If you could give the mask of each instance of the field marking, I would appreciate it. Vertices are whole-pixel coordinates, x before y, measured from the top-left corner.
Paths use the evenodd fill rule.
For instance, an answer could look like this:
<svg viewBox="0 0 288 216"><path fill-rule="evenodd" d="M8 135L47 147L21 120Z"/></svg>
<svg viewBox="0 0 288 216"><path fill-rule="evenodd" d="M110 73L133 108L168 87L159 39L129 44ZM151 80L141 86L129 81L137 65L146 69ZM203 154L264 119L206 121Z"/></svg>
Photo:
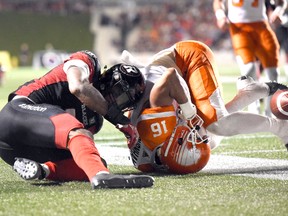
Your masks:
<svg viewBox="0 0 288 216"><path fill-rule="evenodd" d="M273 159L253 158L247 158L235 156L219 155L212 155L207 165L202 171L203 172L211 173L216 174L228 174L246 176L257 178L264 178L284 180L288 180L288 160Z"/></svg>
<svg viewBox="0 0 288 216"><path fill-rule="evenodd" d="M97 136L95 137L95 141L96 143L101 145L102 144L113 146L122 145L124 144L125 146L125 139L121 134L118 136L111 137L103 136ZM278 137L272 134L246 134L244 135L237 135L229 137L224 137L223 140L236 139L234 138L241 139L245 139L262 138L276 138ZM221 147L222 146L227 144L221 143Z"/></svg>
<svg viewBox="0 0 288 216"><path fill-rule="evenodd" d="M280 152L287 152L287 150L283 150L285 149L281 150L256 150L244 151L240 151L234 152L232 151L228 152L230 151L226 152L222 152L221 155L242 154L246 154L261 153L265 153Z"/></svg>
<svg viewBox="0 0 288 216"><path fill-rule="evenodd" d="M235 156L221 155L212 155L208 163L204 169L199 172L208 173L218 175L225 175L229 174L234 175L238 175L257 178L275 179L282 180L288 180L288 160L271 159L255 158L247 158ZM133 166L132 162L130 158L129 150L127 148L119 147L114 147L107 145L99 145L98 147L100 155L106 160L108 164L122 165Z"/></svg>

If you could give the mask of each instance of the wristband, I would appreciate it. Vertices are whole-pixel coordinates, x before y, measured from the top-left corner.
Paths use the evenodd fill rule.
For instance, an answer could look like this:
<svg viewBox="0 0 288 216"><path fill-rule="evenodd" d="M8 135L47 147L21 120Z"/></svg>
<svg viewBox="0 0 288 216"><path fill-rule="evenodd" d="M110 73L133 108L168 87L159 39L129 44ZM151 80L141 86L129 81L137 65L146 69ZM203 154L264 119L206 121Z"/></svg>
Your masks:
<svg viewBox="0 0 288 216"><path fill-rule="evenodd" d="M217 9L215 12L216 19L219 20L227 17L226 16L226 15L223 9Z"/></svg>

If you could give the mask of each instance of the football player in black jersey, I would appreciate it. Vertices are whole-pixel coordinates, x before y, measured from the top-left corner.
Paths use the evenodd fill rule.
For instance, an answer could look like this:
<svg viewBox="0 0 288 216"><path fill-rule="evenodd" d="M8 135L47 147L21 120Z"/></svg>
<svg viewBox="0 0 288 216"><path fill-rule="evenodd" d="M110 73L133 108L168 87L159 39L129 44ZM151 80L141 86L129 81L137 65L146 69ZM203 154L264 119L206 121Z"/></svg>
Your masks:
<svg viewBox="0 0 288 216"><path fill-rule="evenodd" d="M145 87L145 80L137 67L131 65L121 64L115 65L101 74L101 68L96 55L89 51L80 51L73 54L66 60L43 76L25 83L9 95L8 102L0 113L0 156L7 163L13 166L15 171L24 179L48 179L56 181L89 180L93 188L128 188L149 187L153 185L154 180L151 176L123 175L115 175L110 173L105 162L100 156L94 142L93 135L101 129L103 121L103 117L113 124L128 124L129 120L123 113L132 108L141 97Z"/></svg>

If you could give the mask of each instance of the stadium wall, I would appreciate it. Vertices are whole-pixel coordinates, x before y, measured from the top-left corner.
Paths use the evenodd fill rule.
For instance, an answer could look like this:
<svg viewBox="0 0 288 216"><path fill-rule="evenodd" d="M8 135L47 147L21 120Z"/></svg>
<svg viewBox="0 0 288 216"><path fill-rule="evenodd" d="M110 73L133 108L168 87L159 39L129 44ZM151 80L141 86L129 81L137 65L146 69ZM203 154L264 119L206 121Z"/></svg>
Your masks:
<svg viewBox="0 0 288 216"><path fill-rule="evenodd" d="M63 16L59 15L36 14L30 13L0 12L0 19L1 32L0 37L0 50L8 51L12 56L17 57L20 55L20 47L22 43L27 43L29 47L30 59L30 65L32 61L32 56L34 52L45 49L46 44L52 44L54 48L60 50L73 51L85 49L93 49L93 35L90 31L90 14L76 14Z"/></svg>

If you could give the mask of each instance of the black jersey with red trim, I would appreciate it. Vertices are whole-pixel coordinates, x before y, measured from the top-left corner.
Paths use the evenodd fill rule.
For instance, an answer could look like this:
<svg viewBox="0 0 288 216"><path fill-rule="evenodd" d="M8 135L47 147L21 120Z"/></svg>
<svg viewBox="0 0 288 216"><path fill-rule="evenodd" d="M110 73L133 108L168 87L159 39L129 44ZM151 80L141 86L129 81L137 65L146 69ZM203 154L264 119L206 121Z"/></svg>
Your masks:
<svg viewBox="0 0 288 216"><path fill-rule="evenodd" d="M98 72L94 68L95 62L94 64L93 59L86 53L81 51L73 54L62 64L54 68L40 78L32 80L26 83L21 86L15 91L10 94L7 101L13 100L11 99L16 95L26 96L36 103L36 104L45 103L59 106L63 109L73 108L76 104L81 102L74 95L70 93L66 74L63 69L63 66L65 62L74 59L78 59L84 61L88 65L90 74L89 77L89 81L92 83L94 75L98 77Z"/></svg>
<svg viewBox="0 0 288 216"><path fill-rule="evenodd" d="M81 103L77 97L70 93L66 74L63 69L64 63L70 60L82 60L88 65L89 69L89 81L96 87L100 72L100 67L97 58L90 55L94 54L87 51L80 51L75 53L74 53L62 64L54 68L40 78L29 81L22 85L15 91L10 94L7 101L10 101L17 95L25 96L31 99L34 103L39 104L48 104L55 105L65 110L73 110L74 115L79 121L83 123L85 128L90 130L93 133L97 132L102 125L102 116L92 111L88 107Z"/></svg>

